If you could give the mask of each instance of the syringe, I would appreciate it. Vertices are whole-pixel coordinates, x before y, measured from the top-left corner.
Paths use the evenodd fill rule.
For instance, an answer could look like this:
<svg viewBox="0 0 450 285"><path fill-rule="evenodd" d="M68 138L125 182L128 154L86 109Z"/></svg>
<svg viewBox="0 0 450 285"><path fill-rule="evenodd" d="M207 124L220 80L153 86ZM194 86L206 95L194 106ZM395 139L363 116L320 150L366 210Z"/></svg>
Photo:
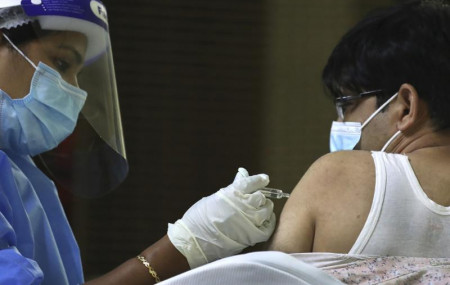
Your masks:
<svg viewBox="0 0 450 285"><path fill-rule="evenodd" d="M260 189L258 189L265 197L270 198L276 199L289 198L290 194L289 193L285 193L281 190L272 188L264 187Z"/></svg>

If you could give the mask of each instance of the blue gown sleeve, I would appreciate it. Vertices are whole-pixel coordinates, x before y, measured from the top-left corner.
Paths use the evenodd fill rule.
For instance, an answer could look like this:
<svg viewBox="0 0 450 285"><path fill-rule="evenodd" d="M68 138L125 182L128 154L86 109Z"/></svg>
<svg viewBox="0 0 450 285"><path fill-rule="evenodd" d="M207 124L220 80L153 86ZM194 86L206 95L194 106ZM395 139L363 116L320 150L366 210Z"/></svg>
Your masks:
<svg viewBox="0 0 450 285"><path fill-rule="evenodd" d="M4 156L0 156L0 284L8 284L12 285L19 284L40 284L43 280L43 273L38 264L33 260L23 256L16 247L17 243L17 237L13 226L15 218L13 203L14 205L18 192L16 181L13 179L10 164L6 161ZM17 213L19 216L23 213Z"/></svg>
<svg viewBox="0 0 450 285"><path fill-rule="evenodd" d="M43 280L43 274L41 270L36 262L30 259L24 257L18 252L16 248L12 247L13 248L4 249L0 250L0 284L18 285L27 284L36 285L40 284Z"/></svg>

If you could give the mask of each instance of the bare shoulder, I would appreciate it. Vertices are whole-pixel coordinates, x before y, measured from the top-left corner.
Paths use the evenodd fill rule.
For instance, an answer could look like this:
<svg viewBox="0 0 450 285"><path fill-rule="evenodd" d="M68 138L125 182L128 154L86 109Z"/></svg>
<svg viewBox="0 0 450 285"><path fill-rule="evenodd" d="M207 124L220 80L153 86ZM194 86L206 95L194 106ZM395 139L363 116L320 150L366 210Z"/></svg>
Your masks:
<svg viewBox="0 0 450 285"><path fill-rule="evenodd" d="M303 196L307 193L309 198L318 198L310 202L317 203L319 206L329 201L340 197L346 192L351 191L359 185L364 184L373 177L374 180L374 164L370 152L364 151L341 151L324 155L313 163L294 189L292 194L293 200L304 200Z"/></svg>
<svg viewBox="0 0 450 285"><path fill-rule="evenodd" d="M366 219L370 209L375 181L374 163L370 152L364 151L343 151L326 154L314 162L295 187L282 212L278 226L271 243L271 249L279 250L287 252L301 252L320 251L345 252L346 248L352 245L350 240L354 238L354 242Z"/></svg>
<svg viewBox="0 0 450 285"><path fill-rule="evenodd" d="M366 151L342 151L326 154L314 162L302 178L297 186L301 186L302 183L308 183L312 182L318 186L322 185L327 187L314 187L310 184L307 190L316 192L320 190L330 192L329 186L339 186L340 183L347 186L351 183L356 183L362 180L366 180L367 175L374 175L374 168L373 159L370 152ZM296 187L295 191L300 187ZM336 191L331 191L333 193Z"/></svg>

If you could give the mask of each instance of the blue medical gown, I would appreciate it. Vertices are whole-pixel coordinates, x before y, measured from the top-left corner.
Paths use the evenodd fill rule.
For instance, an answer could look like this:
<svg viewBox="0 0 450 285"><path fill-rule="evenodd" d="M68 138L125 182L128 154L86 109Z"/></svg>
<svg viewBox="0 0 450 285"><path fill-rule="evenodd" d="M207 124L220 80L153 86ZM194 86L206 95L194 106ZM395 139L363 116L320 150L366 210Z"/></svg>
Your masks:
<svg viewBox="0 0 450 285"><path fill-rule="evenodd" d="M49 284L53 285L74 284L80 284L84 283L79 249L60 202L54 183L37 168L29 156L22 156L6 153L0 150L0 284Z"/></svg>

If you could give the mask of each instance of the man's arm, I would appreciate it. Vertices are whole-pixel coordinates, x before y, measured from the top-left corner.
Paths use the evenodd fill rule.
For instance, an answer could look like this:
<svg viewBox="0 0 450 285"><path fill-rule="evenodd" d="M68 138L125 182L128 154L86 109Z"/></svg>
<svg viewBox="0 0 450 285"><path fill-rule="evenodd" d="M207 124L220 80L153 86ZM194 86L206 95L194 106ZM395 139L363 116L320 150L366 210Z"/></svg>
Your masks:
<svg viewBox="0 0 450 285"><path fill-rule="evenodd" d="M350 250L364 224L371 207L375 180L375 174L373 162L370 152L362 151L345 151L327 154L316 161L308 170L294 189L281 214L276 231L269 244L269 250L276 250L289 253L321 251L346 253Z"/></svg>

